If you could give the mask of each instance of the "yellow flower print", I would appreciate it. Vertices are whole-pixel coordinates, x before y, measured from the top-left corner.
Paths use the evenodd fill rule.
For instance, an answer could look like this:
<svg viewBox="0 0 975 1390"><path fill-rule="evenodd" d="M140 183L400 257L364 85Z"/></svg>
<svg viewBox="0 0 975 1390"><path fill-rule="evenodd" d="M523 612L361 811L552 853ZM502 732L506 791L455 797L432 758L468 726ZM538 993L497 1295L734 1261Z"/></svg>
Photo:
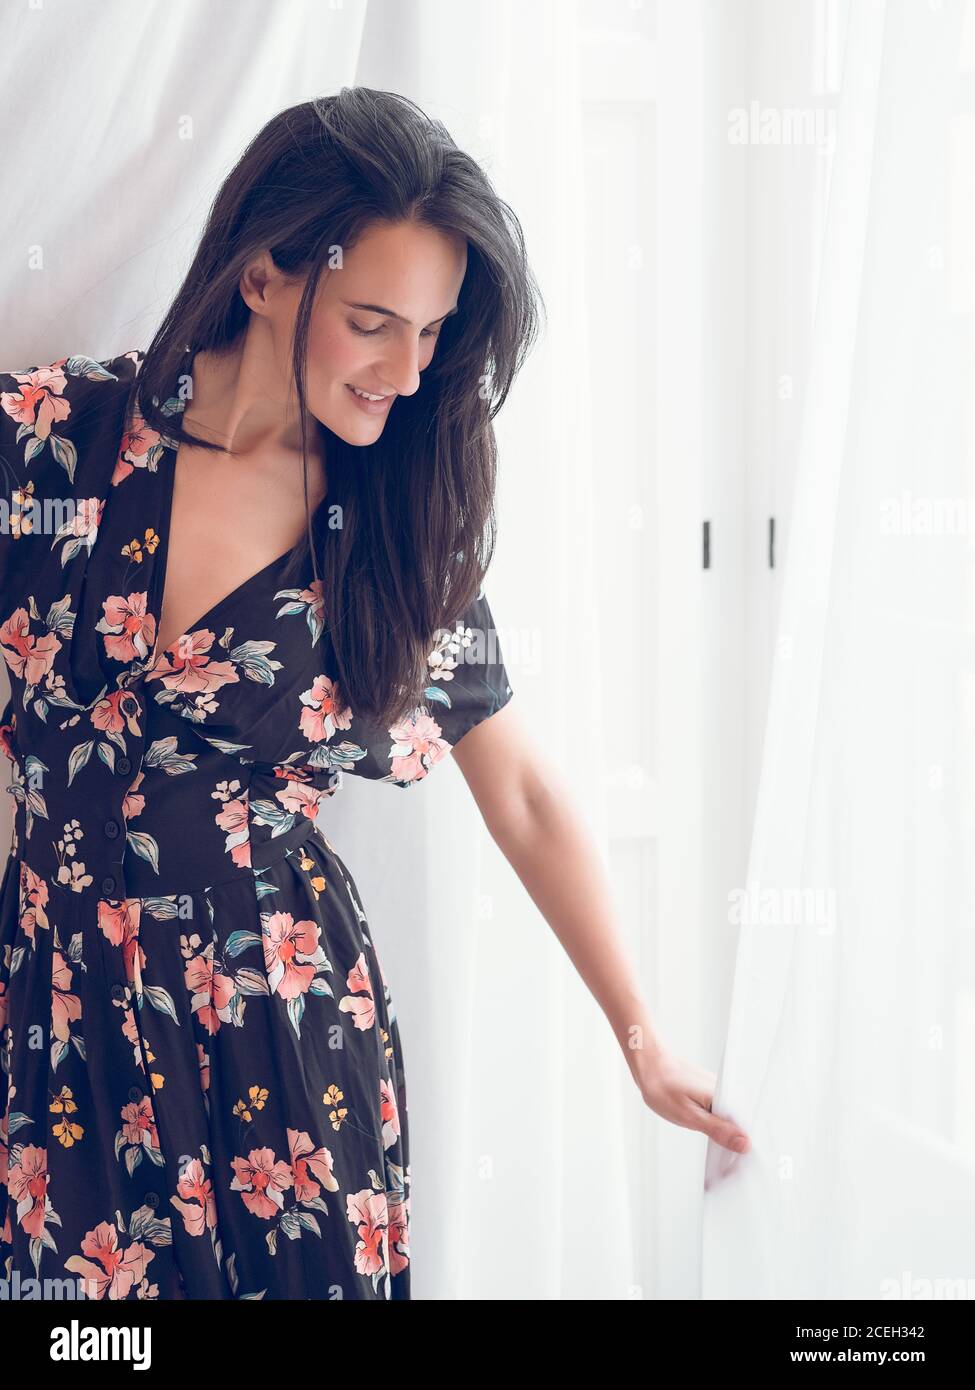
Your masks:
<svg viewBox="0 0 975 1390"><path fill-rule="evenodd" d="M149 1078L153 1091L161 1089L165 1082L164 1075L160 1073L149 1071ZM156 1060L156 1057L148 1043L145 1043L145 1049L146 1061L150 1064Z"/></svg>
<svg viewBox="0 0 975 1390"><path fill-rule="evenodd" d="M320 873L309 876L309 881L317 900L327 887L325 877ZM307 855L299 848L300 859L299 860L300 866L307 874L310 870L319 868L316 861Z"/></svg>
<svg viewBox="0 0 975 1390"><path fill-rule="evenodd" d="M65 1086L61 1090L53 1099L49 1109L54 1113L75 1113L77 1110L77 1106L73 1099L73 1093L71 1089Z"/></svg>
<svg viewBox="0 0 975 1390"><path fill-rule="evenodd" d="M146 529L143 543L135 538L121 548L121 553L135 563L141 563L147 554L153 554L159 543L159 536L151 526Z"/></svg>
<svg viewBox="0 0 975 1390"><path fill-rule="evenodd" d="M339 1107L338 1102L344 1098L344 1094L336 1085L331 1084L323 1096L323 1104L327 1107L332 1106L328 1117L334 1130L339 1130L348 1113L347 1107Z"/></svg>
<svg viewBox="0 0 975 1390"><path fill-rule="evenodd" d="M233 1114L249 1123L253 1119L252 1111L263 1109L269 1097L269 1093L267 1089L255 1085L250 1087L248 1093L248 1102L239 1099L233 1109Z"/></svg>
<svg viewBox="0 0 975 1390"><path fill-rule="evenodd" d="M34 484L31 480L25 488L12 490L12 503L15 510L11 510L9 518L11 531L15 539L33 533L33 502Z"/></svg>
<svg viewBox="0 0 975 1390"><path fill-rule="evenodd" d="M63 1119L53 1126L53 1132L55 1136L64 1147L69 1147L82 1139L84 1128L75 1122ZM70 1088L64 1087L53 1099L49 1108L52 1113L66 1116L77 1112L77 1106L73 1099L73 1094Z"/></svg>

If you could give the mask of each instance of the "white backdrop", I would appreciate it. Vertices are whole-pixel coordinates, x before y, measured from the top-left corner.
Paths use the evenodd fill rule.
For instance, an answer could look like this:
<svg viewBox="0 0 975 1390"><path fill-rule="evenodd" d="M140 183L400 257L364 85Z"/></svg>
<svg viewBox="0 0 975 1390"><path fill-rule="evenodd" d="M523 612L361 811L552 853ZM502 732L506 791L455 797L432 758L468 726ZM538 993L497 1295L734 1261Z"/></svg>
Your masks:
<svg viewBox="0 0 975 1390"><path fill-rule="evenodd" d="M849 9L833 168L763 761L728 1039L717 1100L753 1134L755 1149L743 1162L709 1151L703 1294L715 1298L971 1298L975 1292L975 1094L972 1087L975 996L971 831L973 803L973 359L975 156L972 82L975 29L970 5L854 0Z"/></svg>

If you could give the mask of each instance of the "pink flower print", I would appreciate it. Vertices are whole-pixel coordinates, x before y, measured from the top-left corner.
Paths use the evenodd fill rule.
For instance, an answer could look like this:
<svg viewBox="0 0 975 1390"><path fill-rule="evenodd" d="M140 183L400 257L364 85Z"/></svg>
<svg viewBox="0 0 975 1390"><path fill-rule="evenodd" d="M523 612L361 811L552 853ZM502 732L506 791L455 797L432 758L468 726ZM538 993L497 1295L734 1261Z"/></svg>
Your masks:
<svg viewBox="0 0 975 1390"><path fill-rule="evenodd" d="M91 550L95 543L104 507L104 500L96 497L78 499L71 516L58 530L52 543L52 548L60 541L64 542L61 561L63 567L85 545Z"/></svg>
<svg viewBox="0 0 975 1390"><path fill-rule="evenodd" d="M364 955L361 951L357 960L347 977L347 986L354 994L343 997L339 1003L339 1010L351 1013L355 1027L361 1030L366 1030L374 1025L376 1016L374 1000L371 991L371 984Z"/></svg>
<svg viewBox="0 0 975 1390"><path fill-rule="evenodd" d="M154 1149L159 1149L159 1143L154 1111L151 1099L147 1094L140 1101L127 1103L121 1110L122 1130L127 1144L142 1145Z"/></svg>
<svg viewBox="0 0 975 1390"><path fill-rule="evenodd" d="M124 1251L120 1248L118 1231L112 1223L104 1222L88 1233L82 1244L82 1254L90 1258L74 1255L65 1260L65 1268L83 1276L96 1298L101 1299L107 1296L111 1300L127 1299L132 1287L143 1284L149 1262L155 1258L155 1254L140 1242L134 1242Z"/></svg>
<svg viewBox="0 0 975 1390"><path fill-rule="evenodd" d="M130 1006L125 1006L122 1027L122 1034L131 1045L133 1049L133 1060L137 1065L142 1066L141 1037L135 1023L134 1009Z"/></svg>
<svg viewBox="0 0 975 1390"><path fill-rule="evenodd" d="M388 1218L386 1192L376 1192L363 1188L357 1193L347 1195L347 1214L349 1221L356 1224L359 1237L355 1253L355 1268L361 1274L371 1276L383 1272L387 1265L387 1226Z"/></svg>
<svg viewBox="0 0 975 1390"><path fill-rule="evenodd" d="M117 486L137 468L145 469L149 467L149 453L161 443L161 435L149 426L136 406L133 411L131 423L122 436L119 452L111 481L112 486Z"/></svg>
<svg viewBox="0 0 975 1390"><path fill-rule="evenodd" d="M409 1198L405 1198L398 1193L387 1193L388 1247L390 1271L393 1275L400 1273L409 1263Z"/></svg>
<svg viewBox="0 0 975 1390"><path fill-rule="evenodd" d="M18 1162L10 1166L8 1176L9 1197L16 1206L17 1223L30 1237L41 1237L44 1231L46 1199L49 1177L47 1166L46 1149L27 1144L21 1151Z"/></svg>
<svg viewBox="0 0 975 1390"><path fill-rule="evenodd" d="M130 788L123 797L122 808L123 817L127 823L141 814L145 808L145 795L136 790L144 777L144 771L141 767Z"/></svg>
<svg viewBox="0 0 975 1390"><path fill-rule="evenodd" d="M138 702L129 690L119 689L99 699L92 709L91 718L93 727L103 732L119 734L126 728L136 739L140 736L141 730L138 717L140 708Z"/></svg>
<svg viewBox="0 0 975 1390"><path fill-rule="evenodd" d="M52 954L52 1030L58 1041L67 1042L70 1038L70 1022L80 1020L82 1008L80 998L70 993L72 978L72 971L62 953L55 949Z"/></svg>
<svg viewBox="0 0 975 1390"><path fill-rule="evenodd" d="M316 963L300 963L318 955L321 928L312 920L295 921L290 913L280 912L262 916L262 934L266 969L270 989L286 999L292 999L307 991L316 973Z"/></svg>
<svg viewBox="0 0 975 1390"><path fill-rule="evenodd" d="M310 742L319 742L330 739L337 729L349 729L352 719L351 711L344 707L338 684L325 674L315 677L311 688L301 694L300 700L304 708L299 717L299 728Z"/></svg>
<svg viewBox="0 0 975 1390"><path fill-rule="evenodd" d="M306 766L275 765L272 770L272 775L276 778L310 784L313 780L313 771Z"/></svg>
<svg viewBox="0 0 975 1390"><path fill-rule="evenodd" d="M275 792L275 797L286 810L297 816L303 816L310 820L315 821L325 795L323 790L303 782L289 779L286 786Z"/></svg>
<svg viewBox="0 0 975 1390"><path fill-rule="evenodd" d="M6 1025L8 1014L8 1005L9 1001L6 992L6 983L0 981L0 1032ZM0 1186L3 1181L2 1174L0 1174Z"/></svg>
<svg viewBox="0 0 975 1390"><path fill-rule="evenodd" d="M230 853L232 862L239 867L251 868L251 849L249 837L249 795L246 789L242 795L224 803L215 817L215 822L227 835L225 847Z"/></svg>
<svg viewBox="0 0 975 1390"><path fill-rule="evenodd" d="M222 1021L226 1021L229 1016L226 1012L236 991L234 980L229 976L214 969L212 942L205 952L193 957L187 964L184 974L184 980L192 996L192 1009L210 1035L216 1034Z"/></svg>
<svg viewBox="0 0 975 1390"><path fill-rule="evenodd" d="M186 695L213 692L226 684L238 682L239 678L232 662L211 661L206 654L215 640L215 633L205 628L189 634L183 634L160 655L146 674L145 680L161 679L166 688Z"/></svg>
<svg viewBox="0 0 975 1390"><path fill-rule="evenodd" d="M103 499L93 497L79 499L67 534L72 537L83 539L90 549L94 545L105 503Z"/></svg>
<svg viewBox="0 0 975 1390"><path fill-rule="evenodd" d="M210 1179L206 1177L202 1163L199 1159L192 1159L183 1170L177 1184L178 1195L170 1198L171 1203L181 1212L187 1233L192 1236L202 1236L207 1229L215 1230L217 1221L216 1203Z"/></svg>
<svg viewBox="0 0 975 1390"><path fill-rule="evenodd" d="M448 754L452 745L443 738L441 728L428 713L415 711L413 715L406 717L388 730L394 744L390 750L391 770L395 780L408 782L418 780L426 776L430 768Z"/></svg>
<svg viewBox="0 0 975 1390"><path fill-rule="evenodd" d="M42 929L49 929L49 922L45 909L49 899L49 891L47 883L22 860L19 890L20 900L20 926L33 946L35 942L35 931L38 927Z"/></svg>
<svg viewBox="0 0 975 1390"><path fill-rule="evenodd" d="M147 592L136 592L127 596L113 595L102 602L103 615L94 628L105 636L105 651L109 658L127 664L137 659L146 660L155 642L156 628L156 617L147 611Z"/></svg>
<svg viewBox="0 0 975 1390"><path fill-rule="evenodd" d="M6 756L12 763L16 763L17 760L14 753L14 745L15 725L13 720L8 724L0 724L0 746Z"/></svg>
<svg viewBox="0 0 975 1390"><path fill-rule="evenodd" d="M322 1187L329 1191L338 1191L339 1184L332 1171L333 1159L329 1150L323 1147L315 1148L309 1135L305 1132L288 1128L287 1132L296 1199L300 1201L310 1201L319 1196Z"/></svg>
<svg viewBox="0 0 975 1390"><path fill-rule="evenodd" d="M292 1187L295 1178L288 1163L276 1160L273 1150L266 1148L251 1150L247 1158L236 1157L230 1162L236 1174L230 1185L232 1190L241 1192L244 1204L251 1213L263 1219L272 1219L283 1209L283 1192Z"/></svg>
<svg viewBox="0 0 975 1390"><path fill-rule="evenodd" d="M384 1149L389 1148L400 1135L400 1127L398 1109L394 1093L392 1087L386 1078L380 1078L380 1115L382 1122L382 1136Z"/></svg>
<svg viewBox="0 0 975 1390"><path fill-rule="evenodd" d="M19 424L31 426L36 437L45 440L49 437L52 425L68 418L71 409L70 402L62 396L66 386L66 378L62 368L67 359L63 358L48 366L42 367L31 373L10 373L21 389L18 393L6 392L0 393L0 405L6 414Z"/></svg>
<svg viewBox="0 0 975 1390"><path fill-rule="evenodd" d="M25 680L28 685L35 686L52 670L56 656L62 645L60 639L52 633L36 637L29 633L30 619L26 609L18 607L0 627L0 649L9 668L18 678Z"/></svg>
<svg viewBox="0 0 975 1390"><path fill-rule="evenodd" d="M141 911L141 900L137 898L124 899L116 905L102 898L98 902L98 924L103 933L112 944L121 947L127 980L141 992L141 969L146 961L139 942L139 931Z"/></svg>

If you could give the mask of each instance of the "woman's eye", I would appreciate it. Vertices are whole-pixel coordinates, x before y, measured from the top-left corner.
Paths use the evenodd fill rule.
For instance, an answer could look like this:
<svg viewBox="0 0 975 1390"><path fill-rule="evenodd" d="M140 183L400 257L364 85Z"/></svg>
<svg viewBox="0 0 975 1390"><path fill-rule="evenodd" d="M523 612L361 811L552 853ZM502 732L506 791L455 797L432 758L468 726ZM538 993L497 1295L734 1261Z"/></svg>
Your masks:
<svg viewBox="0 0 975 1390"><path fill-rule="evenodd" d="M372 336L382 331L387 325L381 325L372 329L366 329L350 320L349 326L354 332L362 336ZM421 337L437 338L439 335L439 330L425 329L421 331Z"/></svg>

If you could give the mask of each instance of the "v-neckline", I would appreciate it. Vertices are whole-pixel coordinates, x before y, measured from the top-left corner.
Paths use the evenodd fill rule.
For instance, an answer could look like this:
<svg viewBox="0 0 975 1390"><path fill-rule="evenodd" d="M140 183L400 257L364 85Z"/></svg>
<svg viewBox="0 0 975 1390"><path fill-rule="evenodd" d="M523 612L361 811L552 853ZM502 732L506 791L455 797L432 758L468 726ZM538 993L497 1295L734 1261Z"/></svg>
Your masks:
<svg viewBox="0 0 975 1390"><path fill-rule="evenodd" d="M156 620L156 639L149 661L149 667L153 667L163 654L178 644L181 638L207 627L225 606L289 559L296 547L289 547L239 584L196 619L165 648L160 645L159 638L169 563L169 554L175 487L175 473L179 442L164 437L160 440L163 452L158 465L164 474L157 530L159 541L153 580L153 599L150 609ZM173 390L167 399L177 399L175 389L181 377L189 376L192 383L192 368L198 351L192 350L187 367L182 366L174 375ZM182 416L187 401L180 398L178 412Z"/></svg>

